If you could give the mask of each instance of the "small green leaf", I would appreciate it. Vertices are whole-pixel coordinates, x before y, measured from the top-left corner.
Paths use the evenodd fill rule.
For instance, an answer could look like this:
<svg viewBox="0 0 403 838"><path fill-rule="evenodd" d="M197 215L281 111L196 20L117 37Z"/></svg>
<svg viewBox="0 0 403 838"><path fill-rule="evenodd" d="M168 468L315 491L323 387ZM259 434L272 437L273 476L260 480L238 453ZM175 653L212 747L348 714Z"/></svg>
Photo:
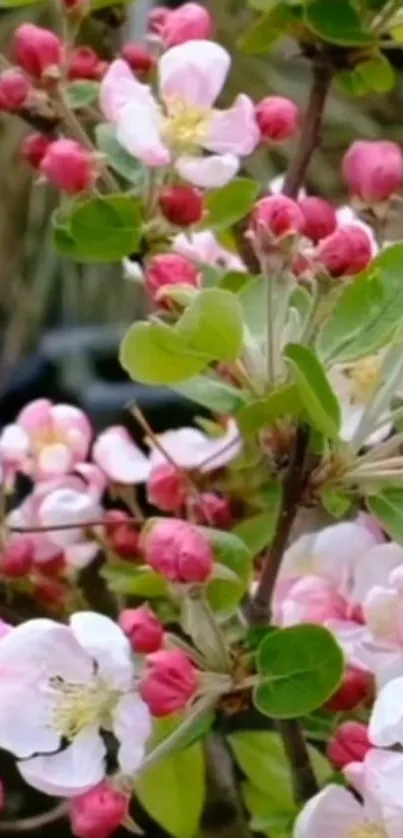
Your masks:
<svg viewBox="0 0 403 838"><path fill-rule="evenodd" d="M246 397L241 391L230 385L222 382L218 379L212 378L205 376L197 376L183 383L173 385L173 388L178 393L204 407L211 410L215 413L227 415L236 415L246 402Z"/></svg>
<svg viewBox="0 0 403 838"><path fill-rule="evenodd" d="M249 782L244 782L241 786L241 790L245 805L251 815L250 827L252 831L264 834L269 838L291 838L293 831L293 823L298 812L296 805L292 801L286 809L282 809L268 796Z"/></svg>
<svg viewBox="0 0 403 838"><path fill-rule="evenodd" d="M338 0L329 4L329 0L305 0L305 20L308 26L324 40L344 46L367 46L376 42L374 36L365 30L355 6L351 0Z"/></svg>
<svg viewBox="0 0 403 838"><path fill-rule="evenodd" d="M334 439L338 437L341 419L340 405L328 381L320 362L309 348L296 344L288 344L284 352L284 357L290 364L296 383L302 403L308 413L314 427L329 437Z"/></svg>
<svg viewBox="0 0 403 838"><path fill-rule="evenodd" d="M254 557L260 554L271 542L273 537L278 514L280 495L280 490L278 486L278 493L277 502L270 511L264 512L243 521L232 531L241 538L250 550Z"/></svg>
<svg viewBox="0 0 403 838"><path fill-rule="evenodd" d="M75 203L69 211L62 216L57 212L54 217L55 243L63 253L78 261L107 262L120 261L123 257L134 253L138 250L142 234L142 220L140 203L127 195L113 195L105 197L96 197Z"/></svg>
<svg viewBox="0 0 403 838"><path fill-rule="evenodd" d="M367 95L371 93L387 93L394 87L396 80L396 75L388 59L380 53L374 55L368 60L360 63L351 70L344 70L337 75L336 80L338 87L345 93L351 95L360 96Z"/></svg>
<svg viewBox="0 0 403 838"><path fill-rule="evenodd" d="M294 385L286 385L270 393L265 397L245 405L241 408L238 418L240 428L243 434L254 434L262 428L273 423L281 417L286 415L297 416L301 411L301 402L299 396L297 387Z"/></svg>
<svg viewBox="0 0 403 838"><path fill-rule="evenodd" d="M369 511L375 516L382 527L393 540L403 545L403 488L391 488L385 490L377 495L368 497L366 501Z"/></svg>
<svg viewBox="0 0 403 838"><path fill-rule="evenodd" d="M121 595L134 596L148 598L163 597L168 595L168 589L166 583L160 575L155 573L149 568L145 566L136 567L127 562L119 561L115 560L112 564L107 564L102 568L101 575L105 580L110 590L115 593Z"/></svg>
<svg viewBox="0 0 403 838"><path fill-rule="evenodd" d="M224 274L220 280L219 285L221 289L230 291L234 293L238 293L246 284L252 277L248 273L244 272L234 271L229 271Z"/></svg>
<svg viewBox="0 0 403 838"><path fill-rule="evenodd" d="M143 189L147 179L147 173L142 163L137 159L128 153L118 142L115 135L115 131L114 126L104 123L97 126L95 130L96 140L98 149L106 156L109 164L115 171L134 186L139 192Z"/></svg>
<svg viewBox="0 0 403 838"><path fill-rule="evenodd" d="M73 110L79 109L87 106L93 103L98 99L100 86L99 82L87 80L85 81L77 80L69 83L67 86L65 93L69 108Z"/></svg>
<svg viewBox="0 0 403 838"><path fill-rule="evenodd" d="M258 54L266 52L286 33L290 24L294 20L290 9L285 2L278 2L271 11L265 14L249 27L243 35L238 38L237 44L238 48L248 54Z"/></svg>
<svg viewBox="0 0 403 838"><path fill-rule="evenodd" d="M248 215L256 200L259 192L259 182L245 178L238 178L233 180L227 185L219 189L215 189L207 194L206 199L207 214L205 222L205 226L214 230L230 227L237 221Z"/></svg>
<svg viewBox="0 0 403 838"><path fill-rule="evenodd" d="M271 633L264 639L257 652L257 667L263 681L254 689L254 704L260 712L272 718L285 719L304 715L323 705L337 689L343 676L343 655L341 649L332 635L328 630L318 625L304 624Z"/></svg>
<svg viewBox="0 0 403 838"><path fill-rule="evenodd" d="M229 361L234 360L240 355L243 337L243 325L242 310L237 296L228 291L213 288L201 291L192 303L183 314L176 327L176 332L183 342L192 352L205 354L213 360Z"/></svg>
<svg viewBox="0 0 403 838"><path fill-rule="evenodd" d="M325 510L336 519L342 518L348 511L352 505L352 501L350 497L339 492L329 490L321 494L321 501Z"/></svg>
<svg viewBox="0 0 403 838"><path fill-rule="evenodd" d="M225 613L230 612L236 607L248 588L251 579L252 569L252 555L245 543L235 534L211 528L200 527L200 529L209 540L213 549L214 556L217 563L226 567L236 575L236 581L220 579L212 579L207 588L207 594L210 604L215 611Z"/></svg>
<svg viewBox="0 0 403 838"><path fill-rule="evenodd" d="M238 293L238 298L242 308L244 320L247 327L254 338L258 341L266 337L267 325L267 281L262 275L251 276L249 281L242 287Z"/></svg>
<svg viewBox="0 0 403 838"><path fill-rule="evenodd" d="M120 349L120 363L134 381L150 384L168 385L192 378L204 369L210 362L211 358L202 353L189 350L184 340L174 329L161 322L140 322L132 325L124 336Z"/></svg>

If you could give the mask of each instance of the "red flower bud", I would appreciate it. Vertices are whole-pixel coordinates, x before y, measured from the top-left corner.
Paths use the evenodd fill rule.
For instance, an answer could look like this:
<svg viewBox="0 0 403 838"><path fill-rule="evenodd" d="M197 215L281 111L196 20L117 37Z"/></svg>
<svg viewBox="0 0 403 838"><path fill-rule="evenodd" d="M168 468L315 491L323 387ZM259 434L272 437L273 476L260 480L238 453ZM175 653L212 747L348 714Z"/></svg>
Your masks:
<svg viewBox="0 0 403 838"><path fill-rule="evenodd" d="M107 838L117 829L128 814L129 804L129 798L127 794L116 788L111 787L106 780L89 791L71 799L70 814L72 833L78 838Z"/></svg>
<svg viewBox="0 0 403 838"><path fill-rule="evenodd" d="M40 164L40 170L55 187L70 194L78 194L92 188L96 180L96 172L92 154L79 143L74 140L62 138L55 141L50 144Z"/></svg>
<svg viewBox="0 0 403 838"><path fill-rule="evenodd" d="M146 76L156 67L156 59L155 57L146 46L140 43L127 43L122 50L122 56L134 73L136 75Z"/></svg>
<svg viewBox="0 0 403 838"><path fill-rule="evenodd" d="M357 225L352 224L339 227L335 232L321 241L318 248L317 259L332 277L352 276L364 270L372 260L372 247L370 239L366 232Z"/></svg>
<svg viewBox="0 0 403 838"><path fill-rule="evenodd" d="M203 40L210 39L213 33L214 26L212 17L208 10L197 3L189 2L170 12L165 19L159 32L165 47L172 47L193 40Z"/></svg>
<svg viewBox="0 0 403 838"><path fill-rule="evenodd" d="M144 535L144 549L146 562L169 581L179 583L204 583L212 573L214 558L209 541L198 529L187 522L173 519L158 519Z"/></svg>
<svg viewBox="0 0 403 838"><path fill-rule="evenodd" d="M373 691L373 677L371 673L352 666L347 666L342 684L336 692L326 704L326 708L335 712L350 711L369 699Z"/></svg>
<svg viewBox="0 0 403 838"><path fill-rule="evenodd" d="M327 755L329 760L337 770L341 770L347 765L352 762L362 762L372 746L368 738L368 730L367 725L352 721L341 724L328 744L327 749Z"/></svg>
<svg viewBox="0 0 403 838"><path fill-rule="evenodd" d="M39 168L42 160L46 152L52 141L47 137L40 133L34 133L27 136L23 141L21 148L22 157L35 169Z"/></svg>
<svg viewBox="0 0 403 838"><path fill-rule="evenodd" d="M335 230L337 226L337 218L335 210L330 203L323 199L315 196L311 196L299 200L298 204L304 216L304 221L303 234L310 239L316 244L321 240L332 234Z"/></svg>
<svg viewBox="0 0 403 838"><path fill-rule="evenodd" d="M49 578L50 579L41 579L41 581L35 584L34 591L34 597L39 603L50 609L58 609L65 605L67 592L64 584L58 580Z"/></svg>
<svg viewBox="0 0 403 838"><path fill-rule="evenodd" d="M199 222L203 216L204 204L202 193L194 187L182 185L162 188L159 198L159 203L160 209L165 218L171 223L177 226L186 227Z"/></svg>
<svg viewBox="0 0 403 838"><path fill-rule="evenodd" d="M164 253L153 257L147 264L145 279L145 284L146 290L150 298L154 302L159 302L163 296L160 291L164 286L189 285L195 288L199 288L201 281L201 276L199 271L191 261L181 255L173 253Z"/></svg>
<svg viewBox="0 0 403 838"><path fill-rule="evenodd" d="M160 35L163 27L172 11L167 8L158 6L154 8L149 12L148 17L148 31L154 34Z"/></svg>
<svg viewBox="0 0 403 838"><path fill-rule="evenodd" d="M368 205L386 201L397 191L401 188L403 181L403 156L399 147L396 143L387 141L355 141L344 156L342 168L344 178L352 194Z"/></svg>
<svg viewBox="0 0 403 838"><path fill-rule="evenodd" d="M57 577L64 571L66 567L66 563L65 558L62 551L61 553L46 561L39 562L35 563L35 567L39 574L43 576L50 577Z"/></svg>
<svg viewBox="0 0 403 838"><path fill-rule="evenodd" d="M155 652L161 648L164 634L164 630L162 625L153 611L146 605L133 609L127 609L121 612L119 616L119 625L129 639L134 651L139 653L148 654Z"/></svg>
<svg viewBox="0 0 403 838"><path fill-rule="evenodd" d="M178 512L185 501L188 489L186 482L181 474L172 464L167 462L160 465L153 469L147 484L147 497L150 504L166 512Z"/></svg>
<svg viewBox="0 0 403 838"><path fill-rule="evenodd" d="M28 73L37 78L39 78L52 68L61 66L63 58L63 46L61 41L56 34L49 30L30 23L24 23L19 26L15 32L13 44L15 59L20 66Z"/></svg>
<svg viewBox="0 0 403 838"><path fill-rule="evenodd" d="M233 525L233 520L230 503L227 499L212 492L201 493L199 502L195 508L195 512L197 523L217 527L220 529L228 529Z"/></svg>
<svg viewBox="0 0 403 838"><path fill-rule="evenodd" d="M302 212L297 203L292 199L282 195L274 195L262 199L258 202L253 210L251 228L254 235L262 244L269 243L273 243L285 237L295 236L302 232L304 225L304 217Z"/></svg>
<svg viewBox="0 0 403 838"><path fill-rule="evenodd" d="M100 67L103 63L93 49L89 47L84 46L73 49L69 57L68 74L69 80L78 80L82 79L95 80L99 80L100 76Z"/></svg>
<svg viewBox="0 0 403 838"><path fill-rule="evenodd" d="M11 578L18 578L26 576L30 571L32 567L34 552L34 546L32 540L28 537L24 536L20 536L8 544L0 555L0 573L6 577Z"/></svg>
<svg viewBox="0 0 403 838"><path fill-rule="evenodd" d="M0 110L8 112L18 112L25 103L32 90L30 83L24 74L17 68L11 68L0 73Z"/></svg>
<svg viewBox="0 0 403 838"><path fill-rule="evenodd" d="M167 716L184 708L194 695L198 686L198 672L184 652L180 650L161 650L149 656L147 660L148 667L139 687L140 695L147 704L152 715L158 717Z"/></svg>
<svg viewBox="0 0 403 838"><path fill-rule="evenodd" d="M106 527L106 532L110 542L111 548L123 559L127 559L131 560L136 559L139 551L140 536L130 517L126 512L119 510L108 510L105 514L104 518Z"/></svg>
<svg viewBox="0 0 403 838"><path fill-rule="evenodd" d="M286 98L278 96L268 96L256 105L256 119L262 138L272 141L282 141L294 136L298 129L299 117L299 109L292 101Z"/></svg>

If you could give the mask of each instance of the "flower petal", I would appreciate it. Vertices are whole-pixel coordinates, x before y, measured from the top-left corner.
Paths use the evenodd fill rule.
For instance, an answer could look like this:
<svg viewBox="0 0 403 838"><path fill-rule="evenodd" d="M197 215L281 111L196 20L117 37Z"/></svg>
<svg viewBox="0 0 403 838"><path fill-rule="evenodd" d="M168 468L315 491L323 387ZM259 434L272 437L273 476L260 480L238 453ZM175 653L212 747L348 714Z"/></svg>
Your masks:
<svg viewBox="0 0 403 838"><path fill-rule="evenodd" d="M93 459L112 482L132 485L147 482L151 469L149 460L133 441L124 426L114 426L99 435L94 445L93 452Z"/></svg>
<svg viewBox="0 0 403 838"><path fill-rule="evenodd" d="M213 155L205 157L182 156L175 162L175 167L182 178L188 181L194 185L203 188L219 188L224 186L231 181L233 177L237 174L239 167L239 159L235 156L231 154L225 154L223 155Z"/></svg>
<svg viewBox="0 0 403 838"><path fill-rule="evenodd" d="M51 417L54 424L61 432L67 440L67 444L72 451L77 460L84 460L87 456L92 434L92 430L91 425L85 413L77 407L67 404L57 404L52 407L51 412Z"/></svg>
<svg viewBox="0 0 403 838"><path fill-rule="evenodd" d="M176 236L173 241L173 250L178 253L185 256L198 263L207 263L213 266L216 265L221 266L228 270L243 272L247 269L237 254L223 248L211 231L206 230L193 233L181 233Z"/></svg>
<svg viewBox="0 0 403 838"><path fill-rule="evenodd" d="M312 798L303 808L298 816L294 826L293 838L332 838L346 838L352 831L353 827L362 823L364 812L363 808L348 790L337 785L328 785L328 786Z"/></svg>
<svg viewBox="0 0 403 838"><path fill-rule="evenodd" d="M221 111L215 111L209 129L208 137L203 142L203 147L210 151L220 154L230 153L238 156L249 155L254 151L260 139L260 134L255 117L255 106L251 99L244 94L240 94L230 109Z"/></svg>
<svg viewBox="0 0 403 838"><path fill-rule="evenodd" d="M56 529L48 533L49 540L61 547L65 547L84 540L83 527L88 523L100 520L103 514L99 502L84 491L78 491L66 487L54 490L48 494L38 508L38 519L41 526L50 527L77 525L77 528Z"/></svg>
<svg viewBox="0 0 403 838"><path fill-rule="evenodd" d="M373 587L387 585L390 573L396 568L403 565L403 548L396 544L391 543L376 545L361 555L357 560L354 572L354 583L352 593L352 597L355 603L362 603Z"/></svg>
<svg viewBox="0 0 403 838"><path fill-rule="evenodd" d="M72 615L70 619L71 628L78 642L97 663L100 674L108 684L112 683L115 687L123 690L130 688L134 670L131 655L130 643L118 625L107 617L96 613L83 611Z"/></svg>
<svg viewBox="0 0 403 838"><path fill-rule="evenodd" d="M391 681L384 686L376 698L369 724L369 737L371 742L378 747L388 747L397 744L403 744L403 677L399 677Z"/></svg>
<svg viewBox="0 0 403 838"><path fill-rule="evenodd" d="M5 679L9 668L12 677L16 673L31 673L36 680L58 676L76 683L86 683L91 677L93 670L93 664L91 659L77 641L72 631L66 626L61 625L49 619L32 619L16 627L0 641L0 670L3 670L1 678Z"/></svg>
<svg viewBox="0 0 403 838"><path fill-rule="evenodd" d="M66 474L70 469L73 464L73 453L64 443L54 443L42 447L39 452L36 471L36 477L43 480Z"/></svg>
<svg viewBox="0 0 403 838"><path fill-rule="evenodd" d="M6 671L2 674L2 680L0 694L0 748L9 751L19 758L29 757L36 753L54 752L60 746L60 736L51 726L52 705L47 694L39 689L27 677L28 673L19 672L14 674Z"/></svg>
<svg viewBox="0 0 403 838"><path fill-rule="evenodd" d="M226 433L216 439L209 437L201 431L195 428L183 428L163 433L159 437L160 444L170 459L174 460L177 465L186 469L193 469L200 468L203 473L207 473L224 466L238 455L241 449L241 442L235 421L229 421ZM152 469L166 462L163 451L151 445L150 465Z"/></svg>
<svg viewBox="0 0 403 838"><path fill-rule="evenodd" d="M129 104L121 111L117 124L117 138L119 142L128 153L140 159L147 167L159 167L168 165L171 159L169 150L163 143L160 132L161 116L157 104L153 99L146 103L134 102Z"/></svg>
<svg viewBox="0 0 403 838"><path fill-rule="evenodd" d="M171 98L178 99L200 107L210 107L215 101L222 89L228 73L231 61L230 56L226 50L215 42L204 40L195 40L170 48L161 58L159 64L159 74L161 95L167 102Z"/></svg>
<svg viewBox="0 0 403 838"><path fill-rule="evenodd" d="M56 754L47 756L39 756L18 763L18 768L24 780L33 787L46 794L64 797L72 797L85 793L99 783L105 775L105 764L106 748L98 732L94 729L87 729L82 731L66 749Z"/></svg>
<svg viewBox="0 0 403 838"><path fill-rule="evenodd" d="M131 693L122 697L115 708L113 731L120 744L118 759L119 765L124 773L131 774L138 769L144 759L146 743L151 733L152 725L150 713L146 704L137 694Z"/></svg>
<svg viewBox="0 0 403 838"><path fill-rule="evenodd" d="M15 423L5 426L1 433L0 440L0 454L3 460L8 464L22 464L29 453L30 443L28 433L19 425Z"/></svg>
<svg viewBox="0 0 403 838"><path fill-rule="evenodd" d="M47 399L36 399L23 408L17 418L17 423L29 434L35 433L42 430L48 426L50 421L52 402Z"/></svg>
<svg viewBox="0 0 403 838"><path fill-rule="evenodd" d="M122 111L128 104L137 103L146 105L154 100L149 86L142 84L136 79L127 63L121 59L112 62L103 78L100 88L100 106L105 118L112 122L117 122Z"/></svg>

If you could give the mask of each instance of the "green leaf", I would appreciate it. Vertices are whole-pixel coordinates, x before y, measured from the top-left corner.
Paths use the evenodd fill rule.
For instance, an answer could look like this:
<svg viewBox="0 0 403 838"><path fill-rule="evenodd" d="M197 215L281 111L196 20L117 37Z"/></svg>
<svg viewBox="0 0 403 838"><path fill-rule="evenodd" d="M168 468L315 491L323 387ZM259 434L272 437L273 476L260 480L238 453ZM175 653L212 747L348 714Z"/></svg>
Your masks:
<svg viewBox="0 0 403 838"><path fill-rule="evenodd" d="M271 542L273 537L278 514L280 495L280 490L278 486L278 493L277 502L270 511L256 515L241 522L233 531L237 535L241 538L250 550L254 557L260 554Z"/></svg>
<svg viewBox="0 0 403 838"><path fill-rule="evenodd" d="M334 439L338 437L341 419L340 405L328 381L320 362L309 348L296 344L288 344L284 352L284 357L289 363L293 373L301 401L308 413L314 427L329 437Z"/></svg>
<svg viewBox="0 0 403 838"><path fill-rule="evenodd" d="M375 516L382 527L394 541L403 544L403 488L391 488L385 490L377 495L368 497L366 501L369 511Z"/></svg>
<svg viewBox="0 0 403 838"><path fill-rule="evenodd" d="M0 9L11 9L20 7L21 8L27 6L33 5L35 3L39 2L39 0L0 0Z"/></svg>
<svg viewBox="0 0 403 838"><path fill-rule="evenodd" d="M139 202L127 195L113 195L105 197L96 197L75 203L68 213L61 216L59 211L54 217L55 243L64 254L78 261L105 262L120 261L123 257L138 251L142 234L142 225L141 206Z"/></svg>
<svg viewBox="0 0 403 838"><path fill-rule="evenodd" d="M259 20L246 30L244 34L238 38L237 44L238 48L248 54L258 54L266 52L286 33L289 26L293 19L291 11L285 2L278 2L271 11L259 18Z"/></svg>
<svg viewBox="0 0 403 838"><path fill-rule="evenodd" d="M199 741L187 748L179 750L158 761L138 777L135 784L135 794L150 817L158 823L167 832L175 838L193 838L198 832L205 796L205 770L202 745Z"/></svg>
<svg viewBox="0 0 403 838"><path fill-rule="evenodd" d="M343 290L333 311L325 322L317 338L317 351L322 361L326 366L336 363L350 362L375 352L388 343L395 329L401 322L403 315L403 244L398 244L384 250L374 261L369 269Z"/></svg>
<svg viewBox="0 0 403 838"><path fill-rule="evenodd" d="M251 579L252 569L252 554L244 542L236 534L206 527L198 527L211 543L216 562L226 567L236 575L237 581L218 579L214 579L208 584L207 593L209 603L215 611L229 613L236 607L248 588Z"/></svg>
<svg viewBox="0 0 403 838"><path fill-rule="evenodd" d="M69 83L67 86L65 93L69 108L73 110L85 107L93 103L98 99L100 86L99 82L87 80L85 81L76 80Z"/></svg>
<svg viewBox="0 0 403 838"><path fill-rule="evenodd" d="M318 625L304 624L270 633L263 641L258 650L257 657L257 668L263 679L254 690L254 704L260 712L273 718L286 719L304 715L323 705L337 689L343 676L343 655L341 649L332 635L328 630Z"/></svg>
<svg viewBox="0 0 403 838"><path fill-rule="evenodd" d="M329 0L305 0L305 21L310 28L323 39L337 44L349 46L367 46L375 43L375 37L365 30L353 3L349 0L338 0L329 4Z"/></svg>
<svg viewBox="0 0 403 838"><path fill-rule="evenodd" d="M396 74L388 59L380 53L373 55L368 61L362 62L351 70L345 70L339 73L336 77L336 81L339 88L345 93L351 95L360 96L367 95L371 93L387 93L394 87L396 80Z"/></svg>
<svg viewBox="0 0 403 838"><path fill-rule="evenodd" d="M262 275L252 276L248 282L242 287L238 293L238 298L242 308L245 323L252 336L258 341L266 336L267 324L267 294L266 290L267 286L267 281Z"/></svg>
<svg viewBox="0 0 403 838"><path fill-rule="evenodd" d="M228 415L236 415L246 402L246 397L241 391L230 385L222 382L216 379L205 376L197 376L185 382L173 385L173 389L183 396L216 413Z"/></svg>
<svg viewBox="0 0 403 838"><path fill-rule="evenodd" d="M163 597L168 595L168 589L166 583L162 577L147 567L136 567L127 562L115 560L113 563L105 565L101 571L101 575L105 580L110 590L115 593L121 595L134 596L148 598Z"/></svg>
<svg viewBox="0 0 403 838"><path fill-rule="evenodd" d="M167 385L183 381L196 375L204 369L210 362L211 358L205 354L189 350L183 338L172 328L161 322L140 322L132 325L124 336L120 349L120 363L134 381L150 384Z"/></svg>
<svg viewBox="0 0 403 838"><path fill-rule="evenodd" d="M219 283L220 288L230 291L234 293L238 293L245 284L252 278L249 274L245 272L233 271L229 271L224 274L221 279Z"/></svg>
<svg viewBox="0 0 403 838"><path fill-rule="evenodd" d="M237 296L228 291L213 288L201 291L195 299L183 314L176 327L176 331L187 347L192 351L205 354L213 360L230 361L235 360L241 352L243 336L243 323L242 310Z"/></svg>
<svg viewBox="0 0 403 838"><path fill-rule="evenodd" d="M281 810L280 807L276 806L272 799L249 782L242 783L241 790L245 805L251 815L250 827L252 831L264 834L271 838L291 838L293 831L293 823L298 812L296 805L292 803L285 810Z"/></svg>
<svg viewBox="0 0 403 838"><path fill-rule="evenodd" d="M136 187L139 192L144 188L147 178L147 174L146 170L141 162L126 151L118 142L115 135L115 131L114 126L104 123L97 126L95 130L96 141L99 151L105 154L111 167L120 175Z"/></svg>
<svg viewBox="0 0 403 838"><path fill-rule="evenodd" d="M325 510L336 519L342 518L350 508L352 504L352 501L350 497L339 492L329 490L321 493L321 502Z"/></svg>
<svg viewBox="0 0 403 838"><path fill-rule="evenodd" d="M276 420L285 415L297 416L301 410L301 403L298 392L298 388L294 385L286 385L270 393L265 397L245 405L241 408L238 418L240 428L243 434L254 434L262 428L274 423Z"/></svg>
<svg viewBox="0 0 403 838"><path fill-rule="evenodd" d="M247 178L238 178L233 180L228 184L220 189L216 189L207 193L206 199L207 217L206 215L205 226L209 229L220 229L230 227L237 221L248 215L256 200L259 192L260 187L258 182Z"/></svg>

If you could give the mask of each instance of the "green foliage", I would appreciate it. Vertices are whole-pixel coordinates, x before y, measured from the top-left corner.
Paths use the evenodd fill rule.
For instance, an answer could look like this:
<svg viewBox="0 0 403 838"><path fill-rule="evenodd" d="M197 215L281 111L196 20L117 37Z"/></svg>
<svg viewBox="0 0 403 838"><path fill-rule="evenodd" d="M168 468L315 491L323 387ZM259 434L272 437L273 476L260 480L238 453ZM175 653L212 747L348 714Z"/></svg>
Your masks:
<svg viewBox="0 0 403 838"><path fill-rule="evenodd" d="M114 195L105 197L95 197L73 203L69 210L55 213L53 221L55 243L62 254L75 261L86 262L113 262L138 251L142 234L142 212L140 203L128 195Z"/></svg>
<svg viewBox="0 0 403 838"><path fill-rule="evenodd" d="M396 74L389 60L381 53L374 53L369 59L360 63L351 70L344 70L337 75L336 80L339 89L344 93L355 96L364 96L373 93L386 93L393 89L396 82Z"/></svg>
<svg viewBox="0 0 403 838"><path fill-rule="evenodd" d="M95 102L98 98L100 86L98 82L88 80L84 81L76 80L69 83L66 88L65 94L67 102L69 108L73 110L79 109L87 106Z"/></svg>
<svg viewBox="0 0 403 838"><path fill-rule="evenodd" d="M241 430L244 434L254 434L262 428L271 424L280 418L286 415L295 416L301 411L301 401L296 385L286 385L270 393L265 397L249 403L242 407L239 413L238 419Z"/></svg>
<svg viewBox="0 0 403 838"><path fill-rule="evenodd" d="M323 39L342 46L365 47L375 43L375 37L366 30L353 0L338 0L329 4L329 0L305 0L305 21L312 30Z"/></svg>
<svg viewBox="0 0 403 838"><path fill-rule="evenodd" d="M147 172L141 162L126 151L118 142L115 135L115 130L113 126L106 123L96 125L95 134L97 146L100 152L106 155L108 164L121 176L140 192L144 187L147 180Z"/></svg>
<svg viewBox="0 0 403 838"><path fill-rule="evenodd" d="M310 348L295 344L288 344L284 352L284 356L291 368L300 399L311 420L313 427L334 440L338 437L341 419L340 405L327 379L319 360Z"/></svg>
<svg viewBox="0 0 403 838"><path fill-rule="evenodd" d="M293 17L290 9L285 2L277 2L269 12L265 14L255 22L238 38L237 45L244 52L250 54L257 54L266 52L274 46L279 39L286 33L289 26L293 22Z"/></svg>
<svg viewBox="0 0 403 838"><path fill-rule="evenodd" d="M211 528L199 527L211 544L216 562L234 573L235 579L214 578L207 587L207 594L210 605L216 612L229 613L236 607L249 586L252 572L252 555L246 544L235 534Z"/></svg>
<svg viewBox="0 0 403 838"><path fill-rule="evenodd" d="M277 497L273 507L269 510L244 520L236 526L233 532L237 534L244 542L247 545L253 556L256 556L269 546L273 537L279 510L280 496L280 487L276 486L277 490Z"/></svg>
<svg viewBox="0 0 403 838"><path fill-rule="evenodd" d="M336 690L343 676L343 654L331 633L321 626L306 624L272 632L265 638L259 647L257 655L257 667L262 679L254 691L254 704L260 712L273 718L285 719L304 715L323 705Z"/></svg>
<svg viewBox="0 0 403 838"><path fill-rule="evenodd" d="M237 415L240 410L246 403L246 398L241 391L232 386L212 377L202 376L197 376L183 383L174 385L173 389L183 396L216 413Z"/></svg>
<svg viewBox="0 0 403 838"><path fill-rule="evenodd" d="M395 488L385 489L384 491L376 495L368 497L366 502L369 510L378 520L381 525L391 538L400 544L403 544L403 488Z"/></svg>
<svg viewBox="0 0 403 838"><path fill-rule="evenodd" d="M204 224L208 229L218 230L230 227L237 221L245 217L251 210L258 196L259 190L259 183L253 180L245 178L238 178L233 180L227 185L219 189L213 190L207 194L206 201L207 215Z"/></svg>
<svg viewBox="0 0 403 838"><path fill-rule="evenodd" d="M167 595L167 586L163 578L146 566L135 566L123 561L114 560L114 562L106 564L102 569L101 574L107 583L111 591L119 595L134 596L144 598L148 598L163 597Z"/></svg>
<svg viewBox="0 0 403 838"><path fill-rule="evenodd" d="M343 517L349 510L352 504L351 498L339 492L329 490L322 493L321 497L321 501L324 508L329 514L338 519Z"/></svg>
<svg viewBox="0 0 403 838"><path fill-rule="evenodd" d="M219 289L207 289L198 295L194 301L186 310L177 324L177 332L189 347L194 351L206 353L212 360L229 361L236 360L241 350L243 335L243 322L241 306L236 296L230 292Z"/></svg>

